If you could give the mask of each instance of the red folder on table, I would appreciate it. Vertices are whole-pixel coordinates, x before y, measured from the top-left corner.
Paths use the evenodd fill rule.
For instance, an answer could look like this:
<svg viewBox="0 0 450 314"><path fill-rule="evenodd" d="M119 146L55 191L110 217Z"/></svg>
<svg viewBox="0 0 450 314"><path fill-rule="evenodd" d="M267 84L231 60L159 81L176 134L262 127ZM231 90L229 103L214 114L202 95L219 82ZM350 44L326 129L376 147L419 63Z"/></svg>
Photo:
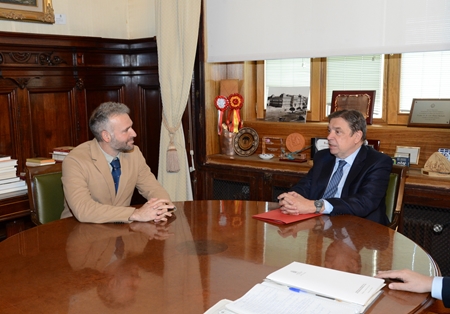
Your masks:
<svg viewBox="0 0 450 314"><path fill-rule="evenodd" d="M287 224L311 218L322 215L323 214L307 214L293 215L283 214L280 209L276 209L266 212L262 213L253 215L252 217L259 220L276 224Z"/></svg>

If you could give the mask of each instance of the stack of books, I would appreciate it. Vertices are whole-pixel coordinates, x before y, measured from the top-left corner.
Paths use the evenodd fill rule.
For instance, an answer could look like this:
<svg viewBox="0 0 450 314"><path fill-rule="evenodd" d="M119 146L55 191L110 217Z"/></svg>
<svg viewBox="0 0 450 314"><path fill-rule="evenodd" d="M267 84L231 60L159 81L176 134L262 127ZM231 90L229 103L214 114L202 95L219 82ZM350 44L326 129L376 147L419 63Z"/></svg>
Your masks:
<svg viewBox="0 0 450 314"><path fill-rule="evenodd" d="M64 159L74 147L72 146L63 146L59 147L56 147L54 148L52 154L52 158L56 161L63 161Z"/></svg>
<svg viewBox="0 0 450 314"><path fill-rule="evenodd" d="M54 164L57 162L52 158L39 157L35 157L33 158L27 158L26 161L26 166L29 167L43 166L48 165Z"/></svg>
<svg viewBox="0 0 450 314"><path fill-rule="evenodd" d="M4 155L0 155L0 199L11 197L18 195L26 194L27 190L27 186L25 181L20 179L20 177L16 175L17 171L16 168L18 160L16 159L11 159L11 156Z"/></svg>

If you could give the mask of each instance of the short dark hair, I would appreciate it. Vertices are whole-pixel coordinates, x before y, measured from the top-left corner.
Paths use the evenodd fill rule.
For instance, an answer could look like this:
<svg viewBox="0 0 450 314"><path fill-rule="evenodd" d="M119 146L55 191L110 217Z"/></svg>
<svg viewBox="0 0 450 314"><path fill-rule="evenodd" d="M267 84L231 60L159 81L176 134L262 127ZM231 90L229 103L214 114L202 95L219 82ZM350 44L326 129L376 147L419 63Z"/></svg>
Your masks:
<svg viewBox="0 0 450 314"><path fill-rule="evenodd" d="M130 109L126 105L122 103L110 102L106 102L99 105L92 113L89 120L89 127L94 136L99 142L103 141L101 134L104 130L111 132L109 128L109 121L111 117L116 115L123 114L130 114Z"/></svg>
<svg viewBox="0 0 450 314"><path fill-rule="evenodd" d="M348 124L351 130L352 134L352 136L355 132L360 131L362 132L362 141L366 141L366 133L367 131L366 120L363 115L360 111L351 109L351 110L344 109L344 110L335 111L328 116L328 120L330 123L331 119L340 117L344 119Z"/></svg>

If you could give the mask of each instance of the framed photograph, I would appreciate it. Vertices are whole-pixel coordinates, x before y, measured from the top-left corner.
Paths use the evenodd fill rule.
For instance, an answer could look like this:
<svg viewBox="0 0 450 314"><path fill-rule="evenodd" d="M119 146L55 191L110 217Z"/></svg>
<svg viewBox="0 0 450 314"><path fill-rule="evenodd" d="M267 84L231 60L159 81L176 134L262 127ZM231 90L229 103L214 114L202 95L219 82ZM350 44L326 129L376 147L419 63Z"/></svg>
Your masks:
<svg viewBox="0 0 450 314"><path fill-rule="evenodd" d="M429 127L450 128L450 99L413 99L411 108L409 118L408 126Z"/></svg>
<svg viewBox="0 0 450 314"><path fill-rule="evenodd" d="M354 109L360 111L366 119L366 123L370 125L373 123L373 113L375 97L376 90L370 91L333 91L332 95L331 104L331 109L330 113L340 110L347 109Z"/></svg>
<svg viewBox="0 0 450 314"><path fill-rule="evenodd" d="M15 21L34 22L47 23L51 24L55 23L55 18L54 11L52 5L52 0L0 0L0 18Z"/></svg>
<svg viewBox="0 0 450 314"><path fill-rule="evenodd" d="M395 157L409 157L410 161L410 164L418 164L419 161L420 147L397 146L396 148Z"/></svg>
<svg viewBox="0 0 450 314"><path fill-rule="evenodd" d="M284 122L296 122L305 123L306 121L307 110L309 95L309 87L269 87L268 93L269 93L267 100L265 112L265 121Z"/></svg>

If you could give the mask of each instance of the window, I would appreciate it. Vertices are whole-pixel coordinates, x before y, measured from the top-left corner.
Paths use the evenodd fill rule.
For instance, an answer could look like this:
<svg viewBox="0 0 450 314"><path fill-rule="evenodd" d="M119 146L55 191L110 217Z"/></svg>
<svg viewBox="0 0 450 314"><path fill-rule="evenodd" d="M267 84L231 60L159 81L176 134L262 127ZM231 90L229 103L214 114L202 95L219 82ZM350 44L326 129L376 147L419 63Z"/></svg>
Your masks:
<svg viewBox="0 0 450 314"><path fill-rule="evenodd" d="M331 57L327 58L327 70L326 99L327 105L326 112L328 116L331 106L331 99L333 90L376 90L373 118L382 118L383 81L384 66L383 55L375 55L373 56L360 56L338 57Z"/></svg>
<svg viewBox="0 0 450 314"><path fill-rule="evenodd" d="M274 94L278 96L284 91L289 94L296 95L300 94L309 98L311 70L311 63L309 58L297 58L295 59L290 59L268 60L265 61L265 92L264 99L267 100L270 95ZM308 101L308 110L310 107L310 101Z"/></svg>
<svg viewBox="0 0 450 314"><path fill-rule="evenodd" d="M441 52L407 53L402 54L401 61L400 96L400 105L399 107L400 113L409 113L412 103L412 99L417 98L450 98L450 51L445 51Z"/></svg>

